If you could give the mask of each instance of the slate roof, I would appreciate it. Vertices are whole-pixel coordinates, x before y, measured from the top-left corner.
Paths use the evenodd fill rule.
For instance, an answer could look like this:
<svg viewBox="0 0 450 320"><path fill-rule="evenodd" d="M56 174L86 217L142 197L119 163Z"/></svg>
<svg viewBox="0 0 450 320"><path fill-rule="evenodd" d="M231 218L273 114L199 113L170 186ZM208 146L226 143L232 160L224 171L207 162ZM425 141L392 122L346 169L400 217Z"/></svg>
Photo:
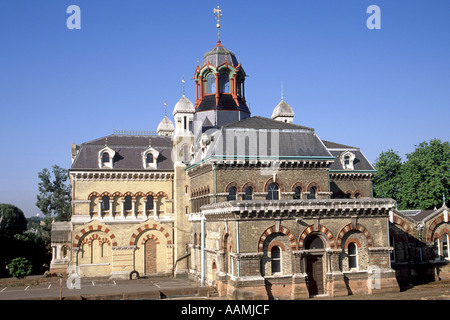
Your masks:
<svg viewBox="0 0 450 320"><path fill-rule="evenodd" d="M223 110L240 110L245 112L250 113L249 109L239 96L237 99L239 104L236 104L236 102L233 98L231 94L222 93L224 94L220 94L219 101L216 106L216 99L214 94L206 95L201 102L197 108L196 112L202 111L218 109Z"/></svg>
<svg viewBox="0 0 450 320"><path fill-rule="evenodd" d="M235 67L238 66L239 63L234 53L228 50L219 43L210 51L206 53L205 54L202 62L201 67L205 66L208 62L212 65L217 67L225 63L225 60L230 64Z"/></svg>
<svg viewBox="0 0 450 320"><path fill-rule="evenodd" d="M255 116L232 123L226 125L217 130L212 136L211 142L208 144L206 153L203 158L207 158L211 156L231 158L236 155L238 157L258 157L263 158L267 156L288 157L333 158L331 153L327 149L313 129L293 124L277 121L259 116ZM201 162L199 153L193 163ZM245 137L248 137L248 142L245 144ZM276 142L271 140L276 138Z"/></svg>
<svg viewBox="0 0 450 320"><path fill-rule="evenodd" d="M172 148L172 140L170 136L116 135L113 134L105 137L81 144L78 153L73 162L71 170L80 169L86 169L109 170L98 168L98 152L105 147L105 142L107 137L107 146L116 152L114 159L114 170L173 170L173 164L171 156ZM149 139L151 139L151 147L155 149L160 153L157 159L157 169L143 169L142 153L149 148Z"/></svg>

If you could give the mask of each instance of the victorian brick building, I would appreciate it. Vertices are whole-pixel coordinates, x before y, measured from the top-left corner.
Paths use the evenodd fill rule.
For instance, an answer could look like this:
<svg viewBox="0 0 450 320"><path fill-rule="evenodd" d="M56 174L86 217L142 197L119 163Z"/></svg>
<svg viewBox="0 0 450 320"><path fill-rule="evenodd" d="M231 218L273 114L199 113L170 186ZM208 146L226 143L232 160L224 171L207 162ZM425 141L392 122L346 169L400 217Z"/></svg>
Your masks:
<svg viewBox="0 0 450 320"><path fill-rule="evenodd" d="M173 109L174 123L166 115L155 134L117 133L72 147L72 166L69 170L73 193L73 216L69 223L54 223L52 234L54 253L51 268L85 277L119 277L150 276L159 274L190 277L205 285L216 286L220 296L238 298L304 298L320 294L333 295L363 294L400 290L393 264L399 265L410 256L402 244L422 241L427 249L415 246L414 258L419 251L423 262L436 259L432 249L437 238L440 252L448 256L447 239L448 214L445 208L424 222L419 238L416 216L395 211L395 201L388 199L377 199L372 197L372 176L376 172L359 148L320 139L314 129L294 124L294 110L282 99L274 109L271 119L251 115L245 97L246 73L234 54L218 42L195 69L196 100L193 104L184 94ZM411 268L398 268L404 276Z"/></svg>

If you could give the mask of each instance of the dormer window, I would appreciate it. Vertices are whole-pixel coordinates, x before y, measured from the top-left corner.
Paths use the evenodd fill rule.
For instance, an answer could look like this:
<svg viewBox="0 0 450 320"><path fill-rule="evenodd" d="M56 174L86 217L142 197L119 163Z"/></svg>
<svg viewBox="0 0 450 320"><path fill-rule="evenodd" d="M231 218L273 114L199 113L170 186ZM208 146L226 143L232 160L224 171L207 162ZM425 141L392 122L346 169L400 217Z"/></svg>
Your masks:
<svg viewBox="0 0 450 320"><path fill-rule="evenodd" d="M344 151L340 156L340 158L341 164L344 170L354 170L354 166L355 154L349 151Z"/></svg>
<svg viewBox="0 0 450 320"><path fill-rule="evenodd" d="M146 161L147 165L152 164L153 164L154 160L153 154L152 153L148 153L146 157Z"/></svg>
<svg viewBox="0 0 450 320"><path fill-rule="evenodd" d="M146 169L156 169L157 167L157 159L159 155L159 152L153 148L151 147L148 148L148 149L144 151L142 155L143 167Z"/></svg>
<svg viewBox="0 0 450 320"><path fill-rule="evenodd" d="M109 163L110 159L110 157L108 153L109 152L103 152L102 159L102 164L104 164Z"/></svg>
<svg viewBox="0 0 450 320"><path fill-rule="evenodd" d="M98 162L99 168L107 168L112 169L113 167L113 160L116 152L107 146L106 146L101 150L99 151L98 156Z"/></svg>

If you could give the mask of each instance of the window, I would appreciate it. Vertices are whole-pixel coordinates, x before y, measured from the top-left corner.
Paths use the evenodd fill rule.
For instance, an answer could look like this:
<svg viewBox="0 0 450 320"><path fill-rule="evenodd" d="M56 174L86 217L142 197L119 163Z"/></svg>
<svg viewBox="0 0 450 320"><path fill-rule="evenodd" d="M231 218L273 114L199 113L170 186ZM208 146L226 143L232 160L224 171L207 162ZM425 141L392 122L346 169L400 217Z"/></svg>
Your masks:
<svg viewBox="0 0 450 320"><path fill-rule="evenodd" d="M434 242L434 255L436 260L439 259L440 259L440 252L439 239L435 239Z"/></svg>
<svg viewBox="0 0 450 320"><path fill-rule="evenodd" d="M443 234L442 239L443 239L442 242L443 256L444 260L446 257L447 259L449 258L448 245L448 236L447 234Z"/></svg>
<svg viewBox="0 0 450 320"><path fill-rule="evenodd" d="M349 269L353 269L357 268L357 248L356 244L352 242L353 243L349 243L348 248L348 259Z"/></svg>
<svg viewBox="0 0 450 320"><path fill-rule="evenodd" d="M236 187L230 187L228 192L229 192L227 199L227 201L231 201L236 200Z"/></svg>
<svg viewBox="0 0 450 320"><path fill-rule="evenodd" d="M146 211L148 211L153 210L154 206L154 197L152 195L148 195L150 196L147 196L146 201L147 199L146 204Z"/></svg>
<svg viewBox="0 0 450 320"><path fill-rule="evenodd" d="M310 187L308 197L306 198L311 199L316 199L316 188L314 187Z"/></svg>
<svg viewBox="0 0 450 320"><path fill-rule="evenodd" d="M268 187L268 193L266 199L269 200L279 200L279 186L275 183L271 183Z"/></svg>
<svg viewBox="0 0 450 320"><path fill-rule="evenodd" d="M251 187L246 187L245 190L245 192L243 196L243 200L252 200L252 195L253 191Z"/></svg>
<svg viewBox="0 0 450 320"><path fill-rule="evenodd" d="M109 153L107 152L103 152L102 157L102 163L104 164L109 163L110 159Z"/></svg>
<svg viewBox="0 0 450 320"><path fill-rule="evenodd" d="M132 208L132 197L130 195L126 195L128 196L125 196L124 206L124 210L131 210Z"/></svg>
<svg viewBox="0 0 450 320"><path fill-rule="evenodd" d="M230 91L229 75L226 73L221 73L220 76L219 80L220 88L220 92L223 93L229 93Z"/></svg>
<svg viewBox="0 0 450 320"><path fill-rule="evenodd" d="M394 248L393 249L390 253L391 262L395 262L396 258L395 260L396 255L395 240L393 236L391 236L390 239L390 246Z"/></svg>
<svg viewBox="0 0 450 320"><path fill-rule="evenodd" d="M146 156L146 163L148 164L152 164L154 162L154 158L152 153L148 153Z"/></svg>
<svg viewBox="0 0 450 320"><path fill-rule="evenodd" d="M272 274L278 273L281 272L281 250L279 246L273 246L271 249L271 264Z"/></svg>
<svg viewBox="0 0 450 320"><path fill-rule="evenodd" d="M214 73L213 75L212 73L207 76L206 91L207 94L211 94L216 92L216 85Z"/></svg>
<svg viewBox="0 0 450 320"><path fill-rule="evenodd" d="M294 190L294 194L293 198L296 199L301 199L301 187L297 186Z"/></svg>
<svg viewBox="0 0 450 320"><path fill-rule="evenodd" d="M348 155L347 154L344 158L344 168L347 168L350 164L350 156Z"/></svg>
<svg viewBox="0 0 450 320"><path fill-rule="evenodd" d="M110 200L109 196L105 195L102 198L102 202L101 209L104 210L109 210L110 206Z"/></svg>

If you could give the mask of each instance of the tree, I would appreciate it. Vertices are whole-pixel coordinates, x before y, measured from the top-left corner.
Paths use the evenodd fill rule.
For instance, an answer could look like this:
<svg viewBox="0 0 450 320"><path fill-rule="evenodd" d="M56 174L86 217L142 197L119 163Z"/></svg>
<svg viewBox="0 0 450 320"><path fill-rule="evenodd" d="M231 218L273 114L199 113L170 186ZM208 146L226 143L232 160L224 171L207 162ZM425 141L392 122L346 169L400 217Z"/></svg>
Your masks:
<svg viewBox="0 0 450 320"><path fill-rule="evenodd" d="M397 152L391 149L387 151L381 153L374 164L374 166L377 171L375 175L373 180L374 188L374 196L376 197L397 199L400 191L401 185L401 175L402 163L401 158Z"/></svg>
<svg viewBox="0 0 450 320"><path fill-rule="evenodd" d="M13 259L8 265L9 272L11 276L18 278L23 278L27 276L31 273L32 269L32 265L30 261L29 262L26 258L20 257Z"/></svg>
<svg viewBox="0 0 450 320"><path fill-rule="evenodd" d="M15 206L11 204L0 204L0 235L7 237L13 237L18 234L20 234L27 230L27 221L22 210Z"/></svg>
<svg viewBox="0 0 450 320"><path fill-rule="evenodd" d="M399 200L403 208L410 208L431 209L436 206L442 205L442 200L444 195L449 196L450 184L450 146L449 142L442 142L438 139L432 139L429 143L423 142L417 145L415 151L407 155L407 160L404 164L402 170L402 191Z"/></svg>
<svg viewBox="0 0 450 320"><path fill-rule="evenodd" d="M68 170L55 165L54 165L52 170L53 176L47 168L37 174L41 181L39 184L39 193L37 196L37 200L36 205L41 211L47 219L47 224L49 219L54 217L56 221L69 221L71 217L71 187L68 181Z"/></svg>
<svg viewBox="0 0 450 320"><path fill-rule="evenodd" d="M438 139L434 139L429 142L422 142L417 145L415 150L411 153L406 155L407 159L403 164L400 157L397 152L390 150L381 153L374 165L378 171L375 175L373 180L374 184L374 193L375 197L389 197L396 200L399 209L432 209L442 204L443 197L450 198L450 146L449 142L443 142Z"/></svg>

